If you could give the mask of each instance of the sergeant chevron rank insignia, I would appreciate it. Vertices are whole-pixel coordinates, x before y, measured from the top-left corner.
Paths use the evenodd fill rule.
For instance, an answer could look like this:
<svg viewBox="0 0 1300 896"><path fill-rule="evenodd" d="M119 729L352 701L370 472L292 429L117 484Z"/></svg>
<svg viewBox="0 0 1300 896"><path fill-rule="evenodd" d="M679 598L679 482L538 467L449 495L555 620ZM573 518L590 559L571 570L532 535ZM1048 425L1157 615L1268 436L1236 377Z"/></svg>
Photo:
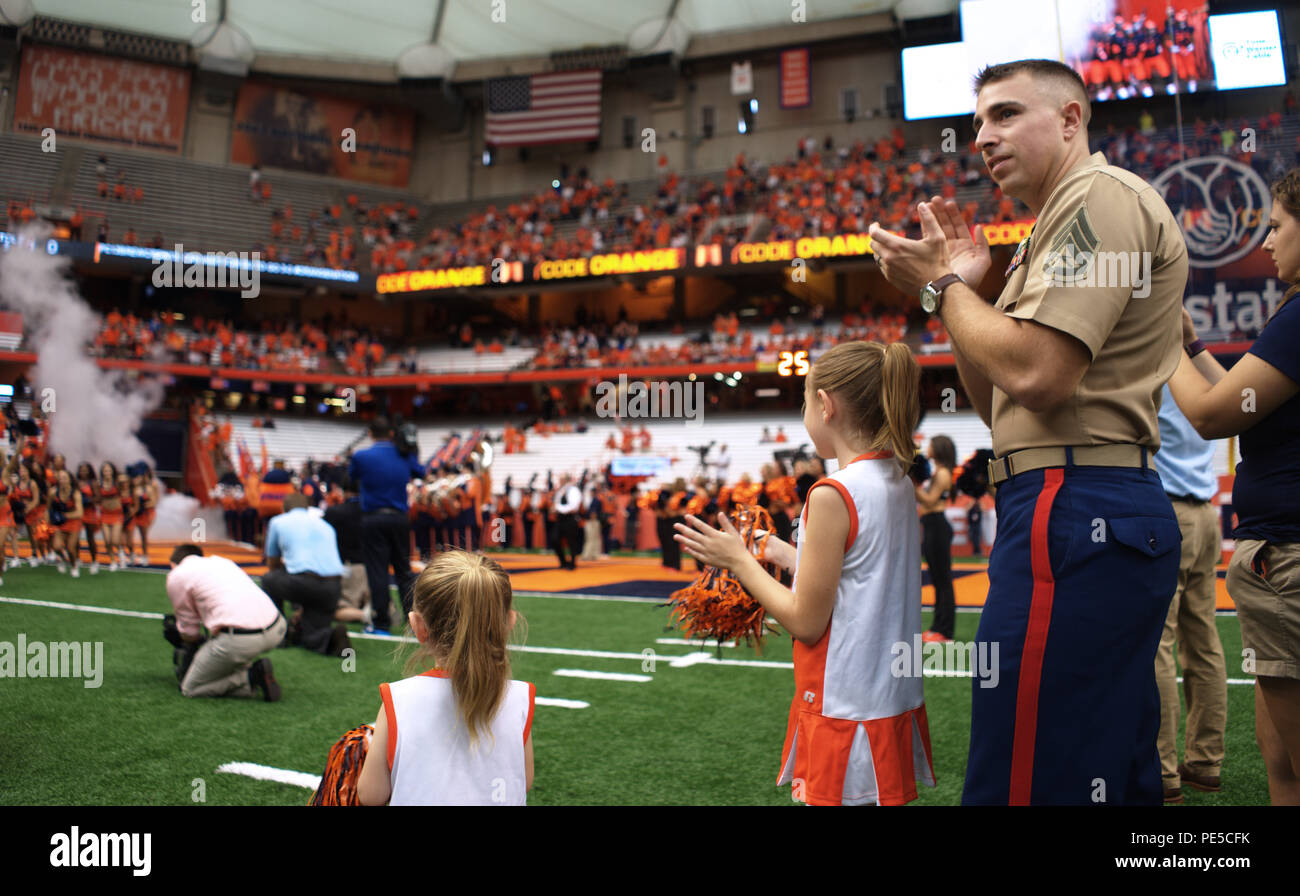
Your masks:
<svg viewBox="0 0 1300 896"><path fill-rule="evenodd" d="M1092 270L1100 240L1087 213L1086 206L1082 206L1063 226L1049 245L1043 265L1043 276L1052 286L1067 286L1076 285L1084 281Z"/></svg>

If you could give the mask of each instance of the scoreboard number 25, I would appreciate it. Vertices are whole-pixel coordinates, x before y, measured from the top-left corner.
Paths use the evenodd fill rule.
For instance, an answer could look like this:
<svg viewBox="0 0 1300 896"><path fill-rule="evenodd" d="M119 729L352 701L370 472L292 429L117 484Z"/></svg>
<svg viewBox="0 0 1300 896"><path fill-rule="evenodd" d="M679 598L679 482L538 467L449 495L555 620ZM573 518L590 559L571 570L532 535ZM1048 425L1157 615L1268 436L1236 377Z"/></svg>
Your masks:
<svg viewBox="0 0 1300 896"><path fill-rule="evenodd" d="M808 353L805 349L797 351L780 351L777 371L780 376L789 376L793 375L805 376L809 373L810 366L808 360Z"/></svg>

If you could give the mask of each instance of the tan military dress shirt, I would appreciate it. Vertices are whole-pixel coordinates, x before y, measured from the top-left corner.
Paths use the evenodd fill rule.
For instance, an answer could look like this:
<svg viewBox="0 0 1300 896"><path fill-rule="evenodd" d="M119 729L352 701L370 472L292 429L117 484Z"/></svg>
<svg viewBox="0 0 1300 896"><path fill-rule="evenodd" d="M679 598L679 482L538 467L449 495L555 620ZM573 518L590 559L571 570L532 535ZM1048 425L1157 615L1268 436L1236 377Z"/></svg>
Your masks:
<svg viewBox="0 0 1300 896"><path fill-rule="evenodd" d="M1181 305L1188 274L1187 252L1180 228L1160 194L1135 174L1108 164L1100 152L1066 175L1051 193L1035 224L1027 248L994 306L1013 317L1031 320L1072 335L1086 346L1093 360L1072 397L1048 413L1032 413L1014 402L995 385L992 396L992 445L998 457L1025 448L1130 443L1159 449L1158 409L1163 385L1173 374L1181 356Z"/></svg>

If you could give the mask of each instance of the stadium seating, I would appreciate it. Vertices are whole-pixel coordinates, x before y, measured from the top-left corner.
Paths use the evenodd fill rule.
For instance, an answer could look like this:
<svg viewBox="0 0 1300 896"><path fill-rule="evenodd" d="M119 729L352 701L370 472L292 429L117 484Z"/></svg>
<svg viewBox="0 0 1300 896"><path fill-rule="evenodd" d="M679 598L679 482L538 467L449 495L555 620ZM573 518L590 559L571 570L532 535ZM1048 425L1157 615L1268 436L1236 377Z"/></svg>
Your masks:
<svg viewBox="0 0 1300 896"><path fill-rule="evenodd" d="M247 169L129 150L105 151L110 199L98 196L97 149L71 143L64 153L41 153L38 138L9 133L0 137L0 163L13 173L2 198L83 209L88 237L92 239L101 217L109 220L114 242L130 227L142 246L159 234L167 248L181 242L187 249L247 251L273 243L289 259L301 261L303 244L271 236L271 210L292 203L295 223L306 233L310 214L334 203L344 206L338 228L353 226L356 256L351 266L365 271L370 263L369 252L361 237L363 226L345 205L346 194L353 193L369 208L386 203L415 204L420 216L407 224L415 248L398 253L406 267L418 266L433 250L419 241L435 227L447 230L482 215L489 204L500 210L536 198L525 195L494 197L433 206L401 191L281 171L265 173L264 181L273 187L269 202L250 202ZM789 196L792 185L784 180L768 191L766 178L774 163L783 171L797 160L790 158L778 163L748 160L743 178L755 183L726 215L706 204L696 241L767 237L774 223L765 210L776 195ZM1129 132L1123 146L1116 146L1117 134L1098 134L1096 144L1110 149L1115 163L1127 165L1146 178L1153 178L1162 142L1171 140L1175 132L1170 126L1147 136ZM727 170L679 174L677 214L668 221L674 230L683 224L687 210L734 177ZM891 209L900 199L915 195L908 168L919 166L923 150L907 146L889 162L901 173L901 190L854 203L896 225ZM1300 120L1293 116L1257 133L1259 156L1270 162L1276 153L1289 165L1300 130ZM999 213L998 200L980 163L975 163L976 181L955 183L955 200L964 207L974 202L980 220L990 221ZM652 214L663 177L626 182L627 195L609 209L608 223L640 206ZM573 217L551 221L554 229L548 242L572 245L584 222ZM941 168L952 157L937 153L921 171L927 186L937 191L944 183ZM121 170L128 184L143 188L142 202L112 200L111 188ZM835 148L815 167L830 184L846 162ZM1197 125L1204 134L1207 125L1199 122L1183 126L1189 148L1197 152ZM317 228L317 247L322 249L333 226L322 219ZM815 215L805 215L800 235L816 232ZM1243 122L1224 125L1239 129Z"/></svg>
<svg viewBox="0 0 1300 896"><path fill-rule="evenodd" d="M532 347L506 346L501 353L477 353L473 349L459 348L427 348L418 352L416 357L419 373L480 373L513 370L524 366L537 354ZM405 359L400 355L392 355L375 368L375 375L390 375L399 374L398 365Z"/></svg>
<svg viewBox="0 0 1300 896"><path fill-rule="evenodd" d="M37 205L49 204L61 161L61 154L41 152L41 138L11 133L0 134L0 169L5 172L5 182L0 188L0 201L25 203L30 199Z"/></svg>

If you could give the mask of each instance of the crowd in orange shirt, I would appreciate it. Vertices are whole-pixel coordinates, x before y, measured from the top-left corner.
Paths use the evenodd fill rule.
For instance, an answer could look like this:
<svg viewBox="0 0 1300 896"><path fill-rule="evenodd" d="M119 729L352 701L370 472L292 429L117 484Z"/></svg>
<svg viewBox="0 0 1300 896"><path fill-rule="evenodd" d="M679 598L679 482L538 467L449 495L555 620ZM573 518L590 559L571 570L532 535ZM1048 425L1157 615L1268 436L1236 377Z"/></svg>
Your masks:
<svg viewBox="0 0 1300 896"><path fill-rule="evenodd" d="M97 169L97 194L102 200L111 197L118 202L125 201L137 204L144 201L144 192L142 187L127 182L125 172L119 169L115 182L110 189L103 163L104 157L100 156L101 163Z"/></svg>
<svg viewBox="0 0 1300 896"><path fill-rule="evenodd" d="M630 424L624 424L620 426L618 438L612 432L605 442L605 449L619 451L624 454L632 454L634 450L647 453L651 448L652 440L651 434L643 423L638 430Z"/></svg>
<svg viewBox="0 0 1300 896"><path fill-rule="evenodd" d="M258 330L239 328L228 320L183 317L171 311L153 312L148 318L113 310L105 316L91 348L96 357L280 372L313 371L372 375L392 351L376 335L345 324L264 320ZM774 319L765 336L747 328L741 333L735 314L718 315L711 339L685 339L675 344L642 337L636 324L624 320L612 328L598 321L588 328L546 324L536 338L538 352L528 365L531 369L630 368L755 360L762 353L823 350L844 341L861 340L892 342L905 339L908 321L902 313L871 315L864 301L862 312L846 312L840 323L797 329L793 318ZM502 353L502 340L494 335L488 343L474 337L475 353ZM400 357L395 373L418 372L414 347ZM932 320L922 336L922 342L946 342L946 332Z"/></svg>
<svg viewBox="0 0 1300 896"><path fill-rule="evenodd" d="M414 199L369 204L351 191L342 203L322 196L321 207L296 220L291 202L270 209L270 239L252 246L268 260L351 268L368 266L375 272L491 264L494 259L526 262L700 244L718 244L727 248L744 239L780 240L837 233L862 233L875 220L894 230L917 231L916 202L936 194L955 199L962 188L977 188L961 205L966 222L998 223L1028 217L1026 210L992 184L975 144L942 153L930 146L910 147L898 126L887 137L836 147L831 138L799 140L794 155L766 166L739 154L720 178L685 177L669 169L666 155L659 158L662 174L653 196L642 202L629 201L630 184L563 170L555 187L501 206L493 204L417 235L423 212ZM1268 173L1290 167L1293 148L1300 158L1300 137L1295 147L1282 144L1282 114L1274 111L1256 123L1197 120L1183 152L1188 156L1223 154ZM1149 179L1180 157L1174 128L1117 130L1112 126L1097 142L1110 161ZM145 192L119 169L111 180L106 155L96 165L98 196L121 203L142 203ZM11 228L36 218L34 197L7 200ZM259 176L254 187L256 198L270 205L270 185ZM1249 128L1259 137L1247 146L1241 135ZM103 242L110 238L105 219L97 232ZM142 243L130 226L123 240ZM90 215L106 219L105 212L91 210ZM71 228L80 237L81 220ZM149 244L162 246L159 234Z"/></svg>
<svg viewBox="0 0 1300 896"><path fill-rule="evenodd" d="M128 313L124 315L115 309L107 314L94 341L94 354L103 357L275 371L345 371L356 375L371 374L386 355L386 347L371 334L343 324L333 324L327 329L313 322L263 321L259 332L235 328L229 321L197 317L185 322L172 311L156 312L147 319Z"/></svg>
<svg viewBox="0 0 1300 896"><path fill-rule="evenodd" d="M496 258L527 263L608 252L631 251L686 244L692 236L691 224L699 215L699 209L682 202L683 186L678 176L670 173L662 179L654 202L627 206L628 184L617 185L611 177L598 184L583 171L559 180L559 186L501 208L494 204L450 225L434 227L418 246L408 240L396 242L381 256L374 257L376 271L467 266L489 264Z"/></svg>
<svg viewBox="0 0 1300 896"><path fill-rule="evenodd" d="M898 128L891 137L869 147L862 141L836 151L828 143L823 151L801 140L797 157L763 168L739 154L718 183L711 179L686 180L671 170L662 175L654 199L645 203L628 202L629 185L609 178L597 183L584 170L560 180L559 186L501 208L494 204L452 224L433 228L418 246L407 238L381 238L372 250L371 264L377 272L490 264L495 258L526 262L700 244L731 245L753 234L760 219L770 222L767 239L782 239L836 232L865 232L872 220L882 220L892 227L916 225L914 202L935 193L955 197L957 185L974 183L986 176L977 154L939 156L926 149L906 165L900 156L906 146ZM965 214L973 221L978 204L967 203Z"/></svg>

